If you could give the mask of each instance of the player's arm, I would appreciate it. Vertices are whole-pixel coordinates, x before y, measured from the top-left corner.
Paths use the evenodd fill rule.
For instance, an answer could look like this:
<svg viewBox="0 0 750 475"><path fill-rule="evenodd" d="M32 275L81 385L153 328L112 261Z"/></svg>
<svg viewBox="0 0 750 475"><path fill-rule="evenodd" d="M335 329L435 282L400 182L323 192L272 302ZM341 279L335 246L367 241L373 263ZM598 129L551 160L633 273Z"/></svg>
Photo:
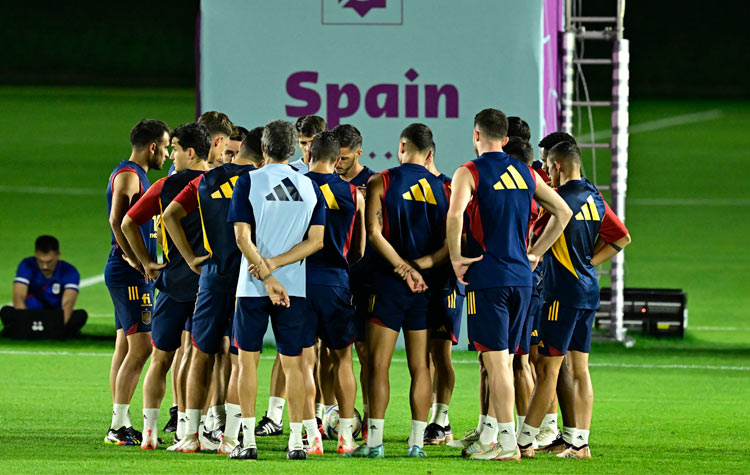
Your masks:
<svg viewBox="0 0 750 475"><path fill-rule="evenodd" d="M236 240L238 247L250 265L258 269L259 276L258 279L262 281L273 304L288 307L290 306L290 300L285 288L274 276L251 239L251 228L249 223L245 222L234 222L234 228Z"/></svg>
<svg viewBox="0 0 750 475"><path fill-rule="evenodd" d="M68 288L64 290L61 304L64 316L64 323L67 324L73 312L74 307L78 296L78 290Z"/></svg>
<svg viewBox="0 0 750 475"><path fill-rule="evenodd" d="M197 257L190 245L181 223L181 220L198 207L198 188L203 175L201 175L190 182L175 198L167 207L164 211L162 217L166 229L175 245L187 264L193 272L200 274L202 263L210 257L208 254L203 256Z"/></svg>
<svg viewBox="0 0 750 475"><path fill-rule="evenodd" d="M325 225L311 225L308 230L306 238L286 252L272 258L268 258L264 259L269 271L272 272L278 268L300 261L313 254L323 248L324 244L324 239Z"/></svg>
<svg viewBox="0 0 750 475"><path fill-rule="evenodd" d="M621 221L605 202L605 213L599 231L599 239L597 243L602 242L606 244L596 247L591 262L595 267L610 259L624 248L631 243L631 238L627 229Z"/></svg>
<svg viewBox="0 0 750 475"><path fill-rule="evenodd" d="M474 180L470 172L466 167L462 166L457 169L452 179L450 205L446 219L446 239L449 255L454 271L459 282L466 285L464 277L470 265L475 262L482 259L483 255L476 258L469 258L463 257L461 250L462 246L462 235L465 211L475 190Z"/></svg>
<svg viewBox="0 0 750 475"><path fill-rule="evenodd" d="M25 302L28 292L28 286L29 285L17 282L14 282L13 287L13 295L12 299L13 303L13 307L18 310L23 310L27 308Z"/></svg>
<svg viewBox="0 0 750 475"><path fill-rule="evenodd" d="M433 253L418 258L413 261L414 266L421 270L429 269L441 265L449 259L448 243L446 239L440 249Z"/></svg>
<svg viewBox="0 0 750 475"><path fill-rule="evenodd" d="M130 265L140 272L144 272L140 265L137 257L128 242L122 230L122 222L127 212L135 203L140 190L140 182L137 174L133 172L123 172L116 175L112 184L112 204L109 219L110 227L115 237L115 239L122 251L125 259Z"/></svg>
<svg viewBox="0 0 750 475"><path fill-rule="evenodd" d="M547 185L542 180L537 180L534 197L550 216L544 230L532 246L528 253L529 259L533 270L539 262L540 257L545 253L560 236L564 230L572 216L572 212L567 204L559 195L559 194Z"/></svg>
<svg viewBox="0 0 750 475"><path fill-rule="evenodd" d="M357 210L355 214L351 242L347 259L350 265L355 263L363 257L366 245L366 236L367 238L365 222L365 199L362 193L358 191L356 195L357 197Z"/></svg>
<svg viewBox="0 0 750 475"><path fill-rule="evenodd" d="M159 196L163 180L154 184L141 199L130 208L123 219L121 224L122 232L134 254L145 270L149 278L154 280L157 278L160 271L165 265L154 262L149 254L140 231L139 226L150 220L155 216L159 214Z"/></svg>

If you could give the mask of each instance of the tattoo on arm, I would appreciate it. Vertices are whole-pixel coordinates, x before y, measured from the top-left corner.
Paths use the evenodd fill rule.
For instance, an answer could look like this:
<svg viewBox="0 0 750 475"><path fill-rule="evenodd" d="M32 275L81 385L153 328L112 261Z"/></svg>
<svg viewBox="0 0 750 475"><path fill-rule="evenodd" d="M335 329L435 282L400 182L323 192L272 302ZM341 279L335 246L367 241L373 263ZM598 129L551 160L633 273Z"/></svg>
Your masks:
<svg viewBox="0 0 750 475"><path fill-rule="evenodd" d="M382 210L377 210L376 213L376 217L377 215L379 225L383 226L383 215Z"/></svg>

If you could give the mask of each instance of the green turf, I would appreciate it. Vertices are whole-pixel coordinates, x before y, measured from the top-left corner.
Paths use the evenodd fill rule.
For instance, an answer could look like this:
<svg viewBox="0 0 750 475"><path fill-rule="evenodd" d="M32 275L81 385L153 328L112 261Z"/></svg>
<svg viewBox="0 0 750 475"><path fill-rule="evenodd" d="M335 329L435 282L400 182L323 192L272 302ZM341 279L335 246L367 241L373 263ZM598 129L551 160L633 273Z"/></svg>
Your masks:
<svg viewBox="0 0 750 475"><path fill-rule="evenodd" d="M631 135L627 221L634 243L627 249L626 286L681 288L687 290L691 324L684 340L638 337L634 349L610 344L594 344L591 360L596 398L591 440L594 459L587 462L553 460L550 456L500 467L461 460L454 450L427 447L428 460L412 461L403 457L410 425L407 400L408 374L400 352L392 371L392 398L386 421L387 460L376 462L344 460L332 454L302 464L283 461L285 438L260 441L262 463L231 462L215 455L181 455L102 445L112 403L107 380L113 325L111 303L103 283L83 288L78 303L91 314L84 341L37 343L0 340L0 472L100 472L133 469L141 472L224 471L361 473L365 471L459 473L480 471L614 473L744 473L750 466L750 442L744 433L750 390L750 295L743 271L750 268L750 255L743 239L749 232L750 194L744 180L745 152L750 144L748 103L673 101L642 101L631 104L632 125L677 115L717 109L724 113L720 119ZM116 90L56 88L0 88L1 157L4 172L0 182L0 263L0 303L11 301L11 283L18 261L31 254L35 236L47 232L61 239L63 258L76 264L83 278L101 275L109 245L104 194L106 180L116 162L129 156L127 136L132 125L143 117L160 117L173 126L193 119L194 93L183 90ZM477 375L472 353L456 354L457 387L451 407L451 422L456 433L475 426ZM258 412L265 410L270 360L261 361ZM65 194L28 193L17 187L66 188ZM140 385L133 400L134 421L140 417ZM166 172L150 172L152 182ZM653 199L709 201L658 202Z"/></svg>

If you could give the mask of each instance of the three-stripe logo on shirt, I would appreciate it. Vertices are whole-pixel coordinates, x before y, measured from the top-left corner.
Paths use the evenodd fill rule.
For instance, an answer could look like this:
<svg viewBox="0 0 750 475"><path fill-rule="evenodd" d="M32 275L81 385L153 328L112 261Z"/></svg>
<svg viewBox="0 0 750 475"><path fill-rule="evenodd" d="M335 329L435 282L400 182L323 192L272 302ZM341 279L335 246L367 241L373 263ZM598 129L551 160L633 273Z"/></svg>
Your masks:
<svg viewBox="0 0 750 475"><path fill-rule="evenodd" d="M233 194L233 188L235 184L239 177L235 176L230 178L228 182L223 183L216 191L211 194L211 198L218 199L226 198L227 199L231 199Z"/></svg>
<svg viewBox="0 0 750 475"><path fill-rule="evenodd" d="M514 166L509 165L506 172L501 175L500 180L492 187L497 190L517 190L515 189L524 190L529 188L522 176Z"/></svg>
<svg viewBox="0 0 750 475"><path fill-rule="evenodd" d="M575 220L595 221L599 221L601 220L598 212L592 195L589 195L586 201L582 206L580 211L575 215Z"/></svg>
<svg viewBox="0 0 750 475"><path fill-rule="evenodd" d="M266 201L303 201L298 190L290 179L287 177L282 180L281 184L276 185L273 189L274 191L265 196Z"/></svg>
<svg viewBox="0 0 750 475"><path fill-rule="evenodd" d="M327 208L333 210L339 210L340 208L330 187L329 184L325 184L319 187L324 197L326 202Z"/></svg>
<svg viewBox="0 0 750 475"><path fill-rule="evenodd" d="M437 205L436 200L430 185L426 179L422 178L417 183L410 187L410 191L403 193L402 196L405 200L411 200L423 202L430 204Z"/></svg>

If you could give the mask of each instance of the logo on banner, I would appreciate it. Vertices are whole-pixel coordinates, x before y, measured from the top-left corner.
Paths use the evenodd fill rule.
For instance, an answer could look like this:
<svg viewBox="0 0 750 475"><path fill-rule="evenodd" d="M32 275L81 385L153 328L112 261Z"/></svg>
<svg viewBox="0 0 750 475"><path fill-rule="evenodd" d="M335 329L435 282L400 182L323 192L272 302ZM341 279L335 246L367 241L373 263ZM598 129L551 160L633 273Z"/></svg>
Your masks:
<svg viewBox="0 0 750 475"><path fill-rule="evenodd" d="M422 84L414 83L420 74L413 68L409 68L404 75L407 81L362 86L351 83L342 84L328 83L318 85L319 73L314 71L301 71L293 73L286 80L286 92L291 99L302 101L304 105L286 105L286 116L295 117L320 113L325 102L325 118L329 128L335 127L344 118L354 116L363 107L366 114L372 118L437 118L441 116L447 118L458 118L459 104L459 92L456 86L451 84Z"/></svg>
<svg viewBox="0 0 750 475"><path fill-rule="evenodd" d="M355 25L359 24L372 25L403 25L403 0L321 0L322 15L321 13L322 24L331 25Z"/></svg>

